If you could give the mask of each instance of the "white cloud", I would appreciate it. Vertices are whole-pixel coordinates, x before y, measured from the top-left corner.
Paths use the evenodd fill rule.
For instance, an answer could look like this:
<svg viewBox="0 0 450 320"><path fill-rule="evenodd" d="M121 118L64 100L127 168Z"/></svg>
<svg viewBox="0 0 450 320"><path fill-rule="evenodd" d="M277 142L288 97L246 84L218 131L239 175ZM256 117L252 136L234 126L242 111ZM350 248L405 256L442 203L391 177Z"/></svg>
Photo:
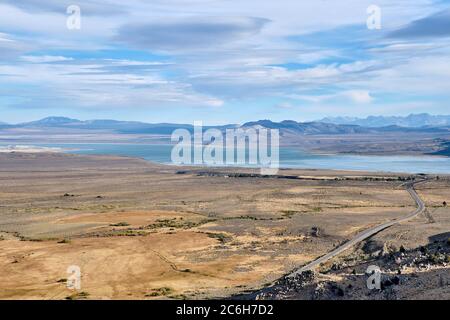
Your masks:
<svg viewBox="0 0 450 320"><path fill-rule="evenodd" d="M22 55L21 60L32 63L44 63L55 62L70 61L74 59L70 58L69 58L61 56L53 56L45 55L43 56L23 56Z"/></svg>
<svg viewBox="0 0 450 320"><path fill-rule="evenodd" d="M277 108L286 109L290 109L294 108L294 105L291 103L285 102L283 102L276 105Z"/></svg>
<svg viewBox="0 0 450 320"><path fill-rule="evenodd" d="M108 60L98 61L89 61L74 63L69 59L58 59L54 57L30 60L42 62L23 65L0 66L0 74L5 75L0 78L0 82L14 82L21 85L33 85L31 91L20 91L30 102L29 107L38 106L44 104L48 107L61 107L61 104L83 108L139 108L173 106L198 106L219 107L223 105L223 101L211 95L196 92L190 84L176 81L169 81L159 76L156 72L139 75L125 69L120 69L116 72L107 71L109 67L116 65L123 66L125 61ZM132 66L138 61L128 60L124 66ZM60 63L53 63L57 59ZM37 92L35 87L40 88ZM0 95L2 90L0 86Z"/></svg>
<svg viewBox="0 0 450 320"><path fill-rule="evenodd" d="M349 98L354 102L360 104L365 104L370 103L374 100L373 99L368 91L356 90L351 90L343 93L343 95L348 97Z"/></svg>
<svg viewBox="0 0 450 320"><path fill-rule="evenodd" d="M316 104L327 102L339 101L343 99L356 104L369 104L374 100L368 91L364 90L347 90L349 91L344 91L326 95L290 95L289 97L296 100L301 100Z"/></svg>
<svg viewBox="0 0 450 320"><path fill-rule="evenodd" d="M13 42L13 40L9 38L7 34L3 33L0 32L0 41L9 42Z"/></svg>

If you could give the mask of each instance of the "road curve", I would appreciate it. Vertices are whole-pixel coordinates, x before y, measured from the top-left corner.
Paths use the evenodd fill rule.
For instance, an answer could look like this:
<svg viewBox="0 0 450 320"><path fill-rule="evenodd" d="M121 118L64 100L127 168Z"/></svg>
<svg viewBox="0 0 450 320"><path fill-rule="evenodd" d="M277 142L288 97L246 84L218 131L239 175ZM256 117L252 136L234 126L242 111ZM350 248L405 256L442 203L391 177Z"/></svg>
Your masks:
<svg viewBox="0 0 450 320"><path fill-rule="evenodd" d="M383 230L399 223L407 221L411 219L424 212L425 208L425 204L414 189L414 184L421 183L427 180L422 180L415 182L409 182L405 184L407 190L417 205L417 209L413 212L404 217L396 219L386 223L373 227L362 232L358 234L352 239L325 255L319 258L304 266L292 273L287 276L289 277L293 277L302 272L312 270L319 266L321 264L340 254L346 250L350 248L356 244L374 235Z"/></svg>

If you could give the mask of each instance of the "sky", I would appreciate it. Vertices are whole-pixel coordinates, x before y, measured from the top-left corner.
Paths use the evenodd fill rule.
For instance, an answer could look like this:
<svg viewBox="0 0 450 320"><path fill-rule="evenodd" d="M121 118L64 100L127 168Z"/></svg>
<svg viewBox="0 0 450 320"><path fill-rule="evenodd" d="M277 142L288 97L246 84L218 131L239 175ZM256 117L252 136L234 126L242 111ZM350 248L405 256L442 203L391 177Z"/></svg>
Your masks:
<svg viewBox="0 0 450 320"><path fill-rule="evenodd" d="M331 116L406 115L413 113L450 114L450 0L317 0L313 1L293 0L149 0L0 0L0 122L16 123L34 120L49 116L62 116L80 119L107 119L188 123L201 120L206 124L242 123L259 119L308 121Z"/></svg>

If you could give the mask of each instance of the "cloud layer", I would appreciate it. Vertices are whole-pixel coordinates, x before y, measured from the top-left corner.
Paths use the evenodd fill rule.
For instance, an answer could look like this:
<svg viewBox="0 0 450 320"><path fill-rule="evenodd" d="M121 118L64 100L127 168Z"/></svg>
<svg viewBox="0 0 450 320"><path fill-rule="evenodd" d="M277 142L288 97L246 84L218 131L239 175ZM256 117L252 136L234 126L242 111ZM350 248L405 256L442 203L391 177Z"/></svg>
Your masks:
<svg viewBox="0 0 450 320"><path fill-rule="evenodd" d="M78 1L81 11L81 30L69 30L66 26L66 8L73 1L39 0L7 1L0 3L0 112L5 116L1 120L18 119L24 116L23 109L30 110L25 116L47 115L57 113L81 118L110 117L163 121L241 122L260 118L304 120L336 115L398 114L408 112L426 112L445 113L450 95L448 88L450 81L450 11L442 1L418 0L413 3L400 0L380 0L382 30L370 30L366 28L367 8L372 1L360 0L303 2L295 0L269 1L246 0L238 5L226 0L157 0L149 2L138 0L123 1L115 0Z"/></svg>

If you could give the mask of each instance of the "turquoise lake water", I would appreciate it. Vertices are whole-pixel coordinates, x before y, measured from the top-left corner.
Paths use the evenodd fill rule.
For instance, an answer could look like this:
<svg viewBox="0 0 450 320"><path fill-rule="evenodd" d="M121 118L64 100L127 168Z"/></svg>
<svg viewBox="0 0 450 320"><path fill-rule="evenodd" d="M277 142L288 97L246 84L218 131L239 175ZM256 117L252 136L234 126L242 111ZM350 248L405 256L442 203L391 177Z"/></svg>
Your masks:
<svg viewBox="0 0 450 320"><path fill-rule="evenodd" d="M446 157L424 156L371 156L349 155L318 155L306 153L296 148L281 147L280 150L280 167L285 168L355 170L395 172L418 173L450 173L450 158ZM116 144L46 144L38 146L55 147L71 150L67 152L78 154L96 154L117 155L142 158L151 161L159 163L171 164L171 145Z"/></svg>

